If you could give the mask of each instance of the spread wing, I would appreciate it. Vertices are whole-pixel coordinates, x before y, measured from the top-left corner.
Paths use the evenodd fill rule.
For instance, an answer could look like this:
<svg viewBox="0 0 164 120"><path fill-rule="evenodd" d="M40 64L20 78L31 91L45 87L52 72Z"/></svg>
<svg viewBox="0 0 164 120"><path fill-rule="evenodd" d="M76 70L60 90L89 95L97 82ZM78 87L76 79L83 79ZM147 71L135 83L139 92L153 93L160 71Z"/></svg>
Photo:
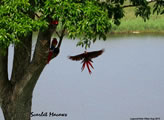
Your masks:
<svg viewBox="0 0 164 120"><path fill-rule="evenodd" d="M85 58L85 54L83 53L78 55L72 56L68 56L68 58L75 61L79 61Z"/></svg>
<svg viewBox="0 0 164 120"><path fill-rule="evenodd" d="M90 52L87 53L87 56L92 59L93 58L95 58L101 55L104 51L104 49L102 49L102 50Z"/></svg>
<svg viewBox="0 0 164 120"><path fill-rule="evenodd" d="M89 59L95 58L102 54L104 51L104 49L101 49L103 50L89 52L80 54L78 55L73 56L69 56L68 58L75 61L79 61L85 58L91 58Z"/></svg>

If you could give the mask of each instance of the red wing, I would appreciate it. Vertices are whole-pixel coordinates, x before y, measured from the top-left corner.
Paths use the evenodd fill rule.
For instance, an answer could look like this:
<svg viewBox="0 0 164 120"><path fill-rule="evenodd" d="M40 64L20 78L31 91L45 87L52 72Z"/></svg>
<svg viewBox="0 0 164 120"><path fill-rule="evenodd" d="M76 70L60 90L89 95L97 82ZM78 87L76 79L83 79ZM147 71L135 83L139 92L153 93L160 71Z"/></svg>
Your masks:
<svg viewBox="0 0 164 120"><path fill-rule="evenodd" d="M68 58L72 60L77 61L84 59L85 55L84 53L81 54L73 56L69 56Z"/></svg>
<svg viewBox="0 0 164 120"><path fill-rule="evenodd" d="M87 56L92 59L93 58L95 58L102 54L104 51L104 49L102 49L102 50L90 52L87 53Z"/></svg>

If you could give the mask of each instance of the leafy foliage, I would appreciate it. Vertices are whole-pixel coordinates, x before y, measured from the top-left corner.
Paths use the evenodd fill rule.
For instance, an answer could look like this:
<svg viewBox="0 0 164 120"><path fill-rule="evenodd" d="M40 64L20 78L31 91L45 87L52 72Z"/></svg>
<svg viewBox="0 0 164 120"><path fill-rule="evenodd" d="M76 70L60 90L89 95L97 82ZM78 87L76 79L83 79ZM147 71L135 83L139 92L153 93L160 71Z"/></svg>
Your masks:
<svg viewBox="0 0 164 120"><path fill-rule="evenodd" d="M68 1L63 0L60 0L56 1L47 1L44 10L45 14L47 14L53 12L56 14L53 14L52 18L60 20L61 23L63 27L67 29L68 35L71 38L75 39L76 37L80 37L81 39L81 41L76 45L80 45L84 46L84 44L86 48L90 46L91 42L90 40L94 40L95 41L97 37L105 39L105 34L110 30L111 26L111 21L109 17L108 16L108 12L105 7L106 6L101 6L98 2L94 1L84 0L85 1L75 0L66 0Z"/></svg>
<svg viewBox="0 0 164 120"><path fill-rule="evenodd" d="M100 0L1 0L0 3L0 46L6 48L12 43L18 43L21 37L25 37L26 36L34 31L46 29L50 23L54 20L58 20L59 24L56 30L66 29L67 33L70 38L74 39L78 37L81 38L77 45L85 46L86 48L90 46L91 43L96 41L97 38L106 40L106 35L110 30L112 26L112 23L119 25L120 23L120 19L124 17L124 9L126 0L108 0L104 1ZM151 13L151 8L146 0L129 0L129 6L136 6L136 16L140 16L146 21ZM164 13L164 0L155 0L154 9L154 13L160 14Z"/></svg>
<svg viewBox="0 0 164 120"><path fill-rule="evenodd" d="M30 4L28 0L2 0L0 6L0 42L0 46L4 48L9 46L12 43L18 43L21 36L22 37L28 35L28 33L39 29L44 23L45 25L44 21L36 20L31 18L29 14L31 8Z"/></svg>
<svg viewBox="0 0 164 120"><path fill-rule="evenodd" d="M153 13L157 12L157 14L164 14L164 1L162 0L156 0L158 1L154 4L154 8Z"/></svg>

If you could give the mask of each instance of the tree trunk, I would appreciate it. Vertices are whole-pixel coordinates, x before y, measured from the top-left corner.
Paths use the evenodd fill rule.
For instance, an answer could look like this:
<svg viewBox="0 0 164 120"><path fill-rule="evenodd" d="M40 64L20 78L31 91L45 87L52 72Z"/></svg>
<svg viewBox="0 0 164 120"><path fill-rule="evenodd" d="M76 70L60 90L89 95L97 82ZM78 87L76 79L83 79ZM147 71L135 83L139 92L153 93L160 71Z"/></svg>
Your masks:
<svg viewBox="0 0 164 120"><path fill-rule="evenodd" d="M32 60L31 59L31 49L32 37L32 33L26 38L22 38L21 41L21 46L15 46L14 53L14 60L13 64L12 75L10 81L8 78L8 70L7 72L8 64L8 49L6 49L6 53L7 53L5 56L0 53L0 103L4 116L5 120L30 120L32 103L32 95L33 91L38 79L44 68L47 64L48 51L50 46L51 37L56 27L50 25L48 29L44 31L39 32L37 41L34 53ZM60 48L61 43L64 36L64 31L66 30L63 30L61 36L59 36L59 41L58 48Z"/></svg>
<svg viewBox="0 0 164 120"><path fill-rule="evenodd" d="M3 102L1 107L4 115L5 120L30 120L31 109L32 105L32 97L29 98L21 99L20 99L16 101L14 101L9 98L8 99L8 100Z"/></svg>

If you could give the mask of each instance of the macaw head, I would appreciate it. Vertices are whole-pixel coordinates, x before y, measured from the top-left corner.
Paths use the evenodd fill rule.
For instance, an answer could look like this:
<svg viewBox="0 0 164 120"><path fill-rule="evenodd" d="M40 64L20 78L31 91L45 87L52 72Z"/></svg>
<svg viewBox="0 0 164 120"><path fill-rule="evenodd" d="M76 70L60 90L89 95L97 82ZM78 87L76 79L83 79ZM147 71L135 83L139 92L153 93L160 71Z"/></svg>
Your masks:
<svg viewBox="0 0 164 120"><path fill-rule="evenodd" d="M56 38L53 38L52 43L52 44L55 48L58 42Z"/></svg>

